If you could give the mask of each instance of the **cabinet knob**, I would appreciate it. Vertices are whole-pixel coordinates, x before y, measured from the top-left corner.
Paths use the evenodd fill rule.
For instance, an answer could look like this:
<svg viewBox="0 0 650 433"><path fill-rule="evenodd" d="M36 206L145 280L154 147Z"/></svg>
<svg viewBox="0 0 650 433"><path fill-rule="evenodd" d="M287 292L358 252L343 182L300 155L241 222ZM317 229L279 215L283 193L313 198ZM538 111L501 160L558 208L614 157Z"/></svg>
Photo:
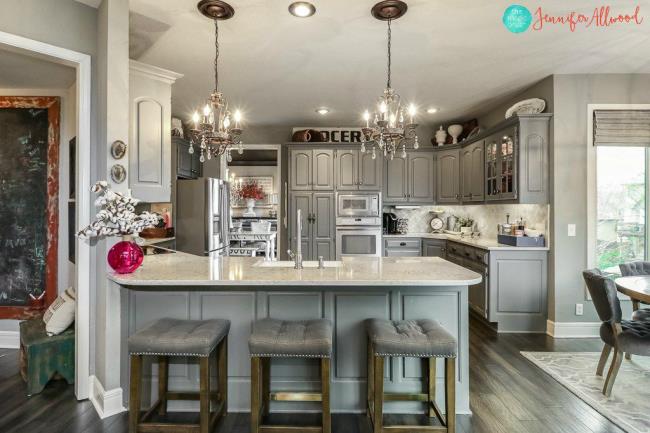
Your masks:
<svg viewBox="0 0 650 433"><path fill-rule="evenodd" d="M406 243L404 242L400 242L400 246L406 246Z"/></svg>
<svg viewBox="0 0 650 433"><path fill-rule="evenodd" d="M363 185L363 181L359 181L358 184L359 185Z"/></svg>

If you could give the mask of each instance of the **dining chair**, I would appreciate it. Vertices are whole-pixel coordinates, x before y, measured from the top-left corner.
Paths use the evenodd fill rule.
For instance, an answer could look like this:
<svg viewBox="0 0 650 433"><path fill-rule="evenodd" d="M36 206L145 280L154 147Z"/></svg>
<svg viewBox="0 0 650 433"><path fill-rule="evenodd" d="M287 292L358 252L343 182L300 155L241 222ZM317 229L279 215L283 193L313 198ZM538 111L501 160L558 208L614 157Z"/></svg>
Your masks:
<svg viewBox="0 0 650 433"><path fill-rule="evenodd" d="M613 349L613 356L603 389L603 394L609 398L623 358L623 353L645 356L650 356L650 322L639 320L622 320L622 313L615 282L606 276L598 269L583 271L583 276L598 315L602 323L600 329L600 336L604 345L597 368L596 374L601 377L610 353Z"/></svg>
<svg viewBox="0 0 650 433"><path fill-rule="evenodd" d="M619 264L619 267L622 277L630 276L641 276L645 275L650 276L650 262L640 261L632 262ZM633 309L632 320L650 320L650 308L639 308L639 301L633 300ZM649 305L648 304L641 302L645 305Z"/></svg>

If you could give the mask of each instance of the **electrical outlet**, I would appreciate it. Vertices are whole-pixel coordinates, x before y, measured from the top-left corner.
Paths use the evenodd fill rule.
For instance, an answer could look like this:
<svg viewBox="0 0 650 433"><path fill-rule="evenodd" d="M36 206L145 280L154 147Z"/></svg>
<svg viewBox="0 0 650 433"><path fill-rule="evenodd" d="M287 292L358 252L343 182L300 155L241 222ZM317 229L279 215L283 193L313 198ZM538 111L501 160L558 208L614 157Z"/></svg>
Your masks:
<svg viewBox="0 0 650 433"><path fill-rule="evenodd" d="M582 316L583 314L583 304L577 302L575 310L575 314L578 316Z"/></svg>
<svg viewBox="0 0 650 433"><path fill-rule="evenodd" d="M568 236L571 237L575 237L576 235L576 224L568 224Z"/></svg>

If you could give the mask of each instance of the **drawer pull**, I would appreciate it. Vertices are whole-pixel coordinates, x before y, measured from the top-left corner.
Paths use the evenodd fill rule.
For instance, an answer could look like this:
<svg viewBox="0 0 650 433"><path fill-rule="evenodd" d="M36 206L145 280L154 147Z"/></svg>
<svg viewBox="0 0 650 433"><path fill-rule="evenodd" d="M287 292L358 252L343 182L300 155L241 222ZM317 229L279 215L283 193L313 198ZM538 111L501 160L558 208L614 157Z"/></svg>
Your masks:
<svg viewBox="0 0 650 433"><path fill-rule="evenodd" d="M406 242L400 242L400 246L406 246L407 245Z"/></svg>

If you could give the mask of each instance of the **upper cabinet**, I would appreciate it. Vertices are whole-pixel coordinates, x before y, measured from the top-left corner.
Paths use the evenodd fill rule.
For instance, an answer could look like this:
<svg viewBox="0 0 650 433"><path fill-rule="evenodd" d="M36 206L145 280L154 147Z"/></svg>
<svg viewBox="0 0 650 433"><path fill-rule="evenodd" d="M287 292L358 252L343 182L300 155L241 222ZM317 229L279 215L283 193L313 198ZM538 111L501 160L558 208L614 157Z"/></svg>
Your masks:
<svg viewBox="0 0 650 433"><path fill-rule="evenodd" d="M386 160L384 167L383 198L384 204L404 204L402 203L429 205L433 204L434 200L434 180L433 153L425 151L409 151L404 159L401 155L395 155L393 159Z"/></svg>
<svg viewBox="0 0 650 433"><path fill-rule="evenodd" d="M334 149L293 149L289 151L290 159L290 181L291 189L297 191L309 191L313 190L322 191L329 191L334 190Z"/></svg>
<svg viewBox="0 0 650 433"><path fill-rule="evenodd" d="M202 177L202 169L203 167L199 159L200 155L199 152L189 153L190 145L189 141L179 137L172 137L172 143L176 151L176 177L186 179L194 179Z"/></svg>
<svg viewBox="0 0 650 433"><path fill-rule="evenodd" d="M460 151L458 148L442 150L437 152L437 167L436 171L437 175L436 183L437 189L437 202L453 204L459 203L461 199L459 184L460 184Z"/></svg>
<svg viewBox="0 0 650 433"><path fill-rule="evenodd" d="M484 188L485 181L484 178L484 140L479 140L461 149L460 153L461 193L462 202L481 202L485 199Z"/></svg>
<svg viewBox="0 0 650 433"><path fill-rule="evenodd" d="M131 60L129 82L130 110L129 143L129 185L133 197L145 202L170 202L171 195L171 85L182 75Z"/></svg>
<svg viewBox="0 0 650 433"><path fill-rule="evenodd" d="M362 152L358 149L335 149L336 169L336 186L337 190L346 190L350 191L357 190L381 190L382 174L382 170L383 164L380 158L373 159L371 152Z"/></svg>

